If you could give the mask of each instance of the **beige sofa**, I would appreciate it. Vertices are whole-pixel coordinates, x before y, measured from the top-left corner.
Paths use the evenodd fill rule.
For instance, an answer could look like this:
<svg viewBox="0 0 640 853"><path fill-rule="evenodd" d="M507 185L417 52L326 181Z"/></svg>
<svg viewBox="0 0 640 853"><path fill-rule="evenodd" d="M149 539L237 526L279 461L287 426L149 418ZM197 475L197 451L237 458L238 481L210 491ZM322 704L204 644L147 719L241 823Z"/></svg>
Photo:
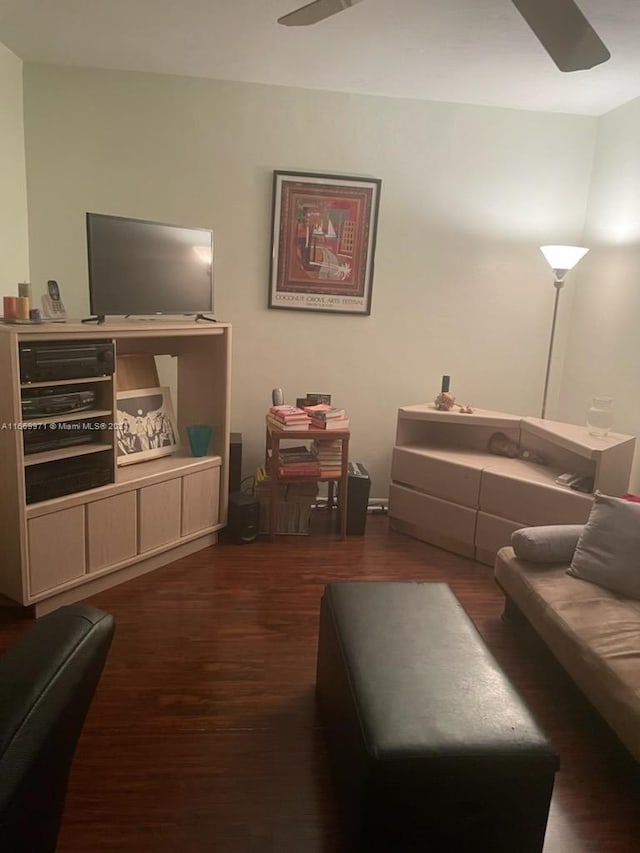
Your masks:
<svg viewBox="0 0 640 853"><path fill-rule="evenodd" d="M535 562L517 557L512 547L503 547L497 554L494 570L495 579L506 595L505 615L521 613L540 636L567 672L609 725L636 760L640 761L640 602L611 592L593 583L566 574L571 560L570 549L562 560L554 562ZM576 526L576 541L580 526Z"/></svg>

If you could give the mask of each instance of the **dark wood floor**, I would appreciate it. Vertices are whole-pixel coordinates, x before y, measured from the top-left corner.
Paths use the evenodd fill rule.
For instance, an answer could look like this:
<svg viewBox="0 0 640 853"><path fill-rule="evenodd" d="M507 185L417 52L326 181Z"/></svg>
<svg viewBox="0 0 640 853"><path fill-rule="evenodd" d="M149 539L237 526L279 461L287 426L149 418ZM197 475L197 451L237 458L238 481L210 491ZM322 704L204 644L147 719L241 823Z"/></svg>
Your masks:
<svg viewBox="0 0 640 853"><path fill-rule="evenodd" d="M327 536L281 537L276 543L222 544L90 599L91 603L114 614L117 626L113 647L76 754L58 853L141 853L337 853L341 847L319 723L313 698L319 601L324 584L333 579L387 579L444 580L450 584L498 660L521 692L561 756L544 853L634 853L640 849L639 781L636 766L536 640L501 621L501 596L493 583L491 569L388 531L385 516L370 516L366 537L351 537L345 543ZM0 649L9 645L30 623L4 612L0 626Z"/></svg>

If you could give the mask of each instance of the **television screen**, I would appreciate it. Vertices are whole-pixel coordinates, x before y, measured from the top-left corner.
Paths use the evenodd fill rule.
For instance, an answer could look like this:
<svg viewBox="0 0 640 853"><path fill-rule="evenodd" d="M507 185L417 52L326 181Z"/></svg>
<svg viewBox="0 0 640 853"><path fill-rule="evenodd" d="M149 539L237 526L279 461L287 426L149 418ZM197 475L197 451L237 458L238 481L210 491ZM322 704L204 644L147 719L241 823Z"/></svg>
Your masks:
<svg viewBox="0 0 640 853"><path fill-rule="evenodd" d="M119 315L184 314L211 312L213 308L213 238L211 230L185 227L94 213L86 213L90 301L91 313L97 316Z"/></svg>

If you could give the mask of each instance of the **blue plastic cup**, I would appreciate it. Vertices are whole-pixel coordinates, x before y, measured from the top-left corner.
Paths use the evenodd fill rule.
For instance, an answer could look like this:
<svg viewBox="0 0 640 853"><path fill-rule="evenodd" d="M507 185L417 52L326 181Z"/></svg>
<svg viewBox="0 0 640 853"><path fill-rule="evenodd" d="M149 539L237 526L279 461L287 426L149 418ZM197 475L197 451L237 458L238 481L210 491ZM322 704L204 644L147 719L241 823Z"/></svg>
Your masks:
<svg viewBox="0 0 640 853"><path fill-rule="evenodd" d="M195 424L187 426L187 432L192 455L195 457L202 457L207 455L212 433L211 427L203 424Z"/></svg>

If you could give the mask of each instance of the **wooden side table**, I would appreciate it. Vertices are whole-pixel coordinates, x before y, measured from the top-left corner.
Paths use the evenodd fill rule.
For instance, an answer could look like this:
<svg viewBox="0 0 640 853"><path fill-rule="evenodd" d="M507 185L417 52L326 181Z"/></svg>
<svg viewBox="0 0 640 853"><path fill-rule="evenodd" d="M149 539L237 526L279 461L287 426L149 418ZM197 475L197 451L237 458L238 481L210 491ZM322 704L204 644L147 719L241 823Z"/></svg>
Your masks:
<svg viewBox="0 0 640 853"><path fill-rule="evenodd" d="M268 523L268 534L272 542L275 534L278 491L278 485L314 481L340 482L338 492L339 530L342 539L346 538L348 470L350 430L303 429L299 430L282 430L275 426L267 418L266 425L265 456L265 466L270 478L270 489ZM341 476L317 476L280 477L279 472L279 449L281 440L292 440L301 441L324 440L339 440L341 444Z"/></svg>

